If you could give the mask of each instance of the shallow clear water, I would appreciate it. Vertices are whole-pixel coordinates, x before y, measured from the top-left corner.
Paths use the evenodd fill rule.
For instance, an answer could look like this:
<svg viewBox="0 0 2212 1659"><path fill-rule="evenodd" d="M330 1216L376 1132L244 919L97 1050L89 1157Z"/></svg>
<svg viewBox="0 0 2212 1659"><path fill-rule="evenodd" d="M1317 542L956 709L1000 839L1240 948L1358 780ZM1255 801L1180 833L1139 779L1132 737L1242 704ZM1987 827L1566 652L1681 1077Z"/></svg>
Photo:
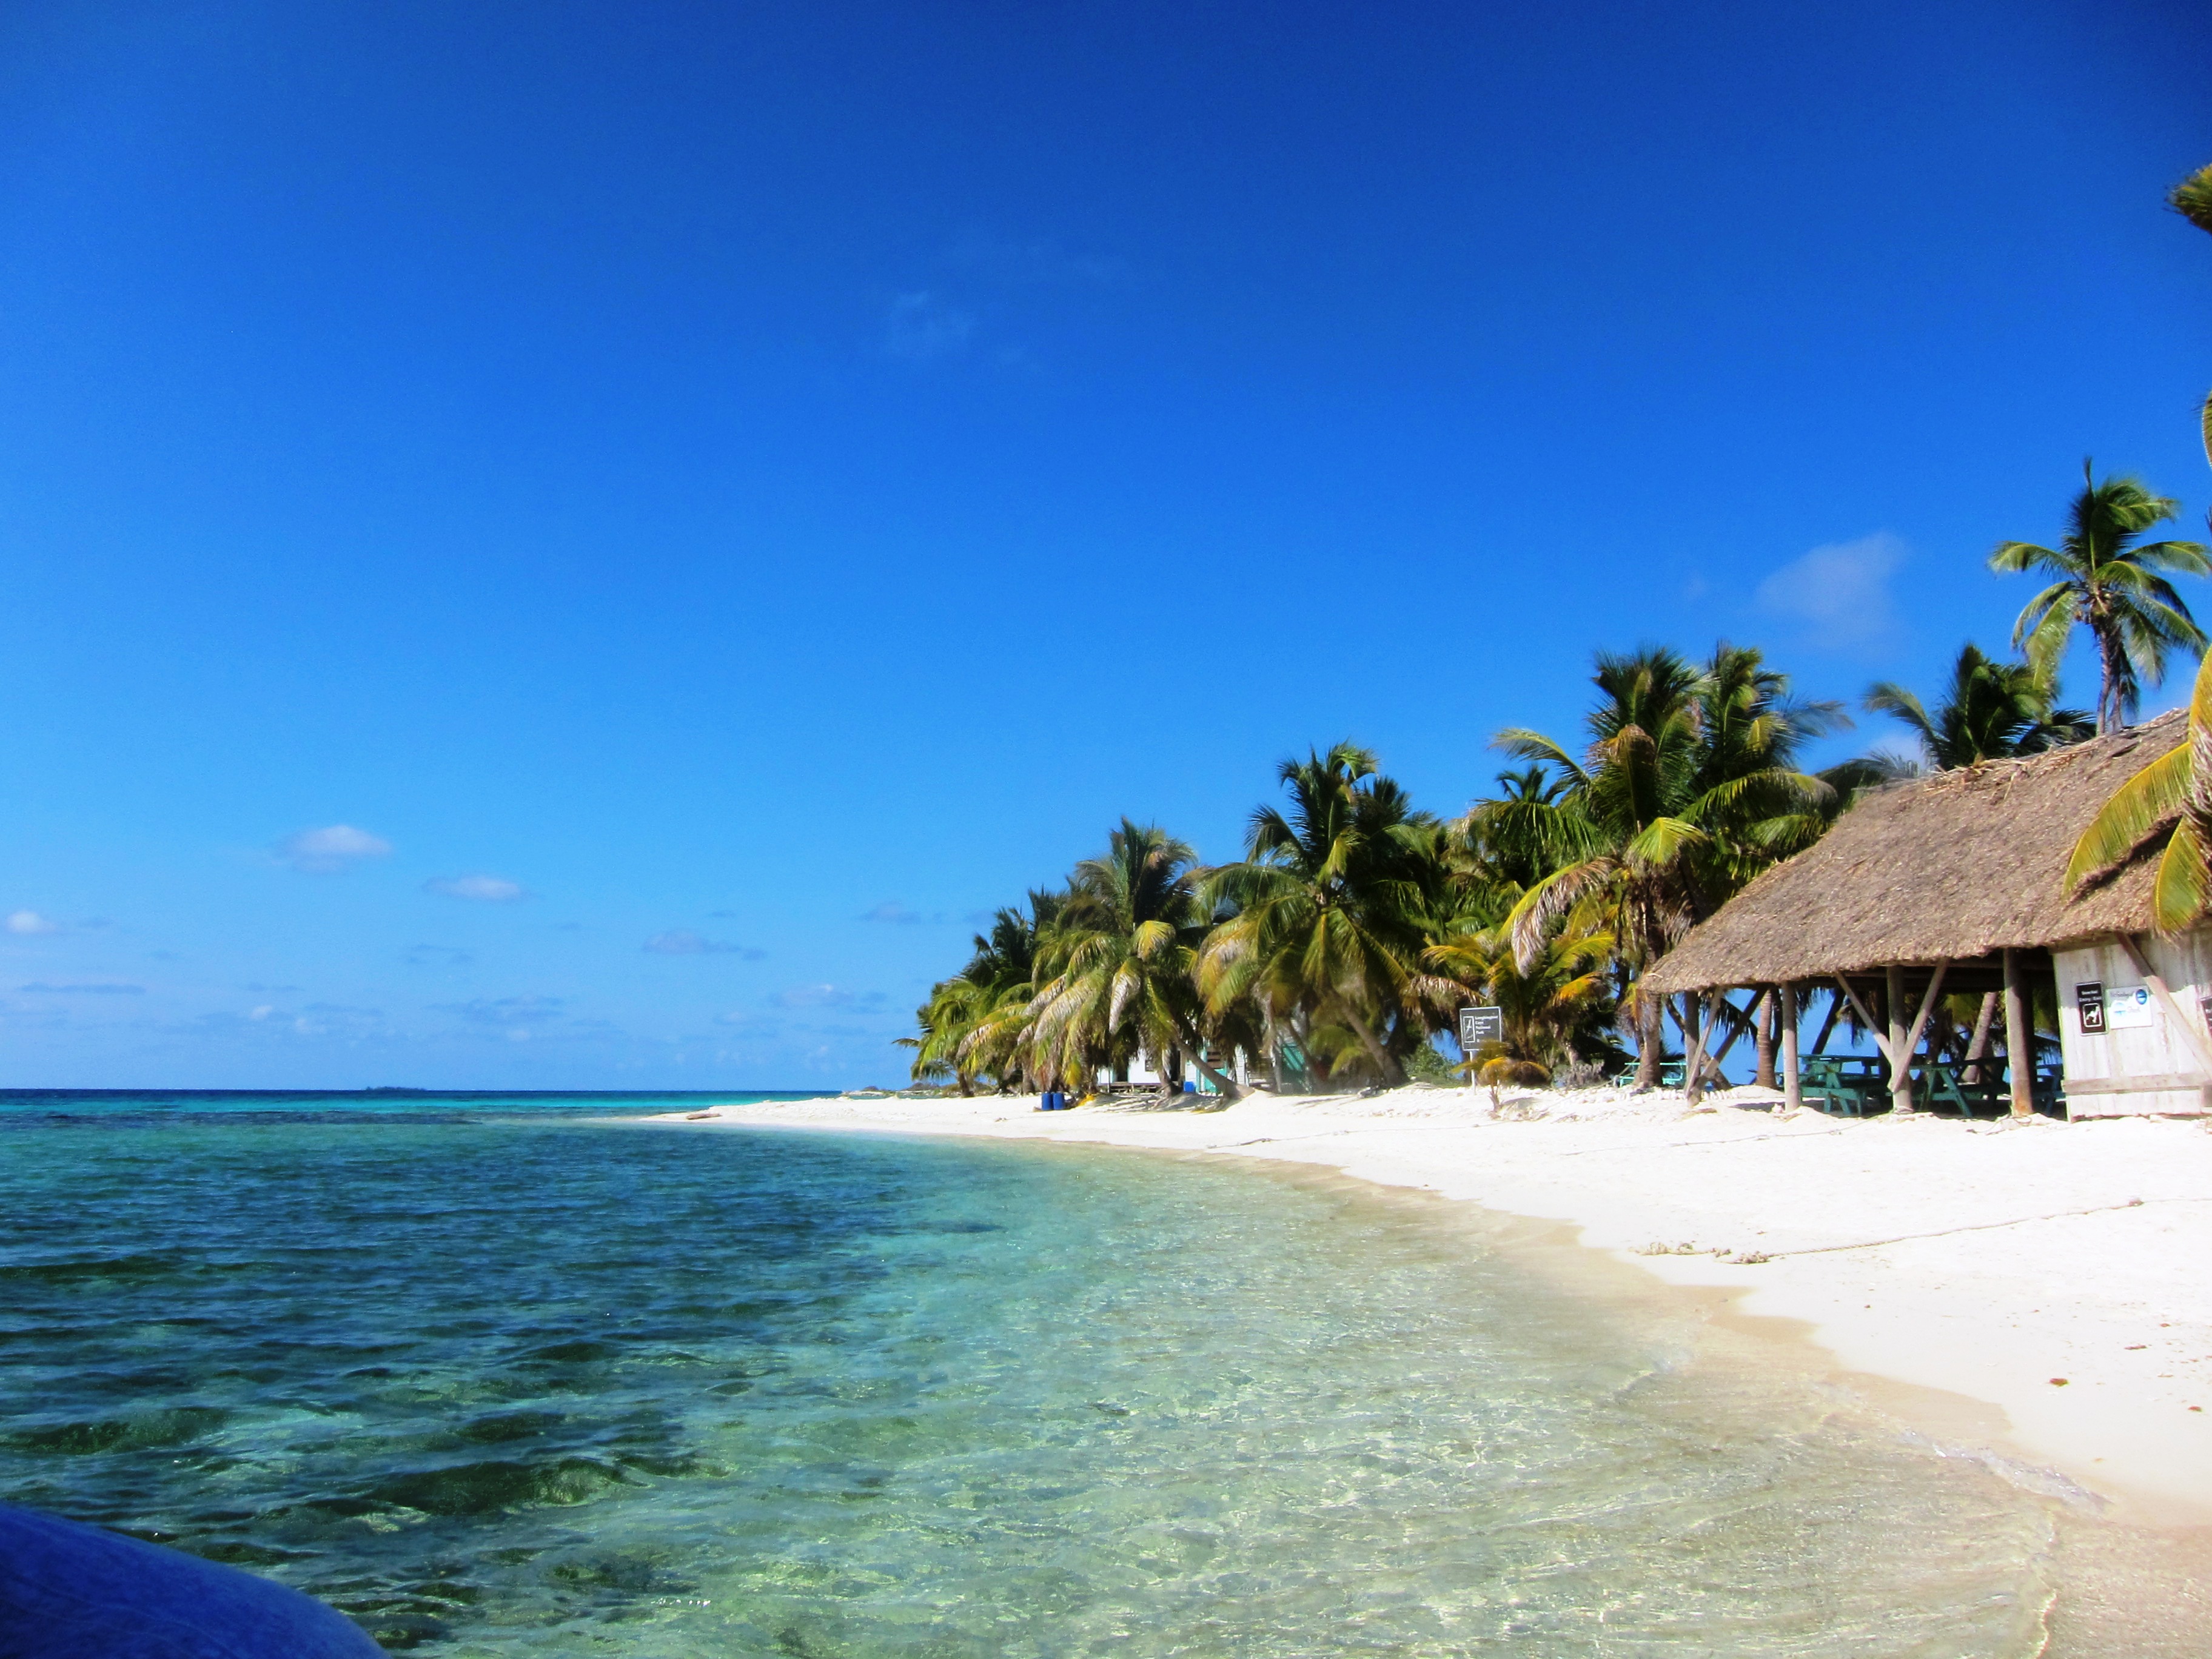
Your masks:
<svg viewBox="0 0 2212 1659"><path fill-rule="evenodd" d="M1552 1287L1443 1207L1212 1162L1092 1151L680 1128L546 1115L485 1121L429 1101L410 1113L0 1115L0 1497L155 1537L283 1579L346 1608L390 1647L448 1656L1551 1655L1970 1655L2033 1653L2047 1516L1993 1476L1839 1417L1804 1384L1681 1360L1686 1334L1662 1322L1629 1325Z"/></svg>

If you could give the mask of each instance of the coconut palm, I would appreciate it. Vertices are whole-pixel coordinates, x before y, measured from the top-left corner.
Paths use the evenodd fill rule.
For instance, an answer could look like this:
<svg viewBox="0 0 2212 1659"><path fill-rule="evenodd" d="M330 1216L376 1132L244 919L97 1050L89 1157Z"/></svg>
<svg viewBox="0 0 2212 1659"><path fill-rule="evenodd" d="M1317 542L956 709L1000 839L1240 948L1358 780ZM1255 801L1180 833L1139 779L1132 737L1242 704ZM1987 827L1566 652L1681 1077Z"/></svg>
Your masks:
<svg viewBox="0 0 2212 1659"><path fill-rule="evenodd" d="M2170 206L2199 228L2212 234L2212 164L2194 173L2172 189L2167 198Z"/></svg>
<svg viewBox="0 0 2212 1659"><path fill-rule="evenodd" d="M988 1077L1001 1091L1026 1072L1023 1043L1040 928L1049 929L1066 901L1063 894L1033 890L1027 896L1027 909L1004 907L994 913L989 934L972 935L973 955L959 974L933 987L929 1000L917 1012L918 1037L896 1039L898 1045L917 1050L910 1072L916 1081L952 1081L963 1095L972 1094L977 1079Z"/></svg>
<svg viewBox="0 0 2212 1659"><path fill-rule="evenodd" d="M1403 1082L1403 1060L1427 1031L1415 982L1424 939L1421 920L1443 898L1443 830L1431 816L1413 811L1402 787L1379 774L1373 753L1342 741L1328 751L1281 763L1277 775L1290 794L1288 811L1262 805L1249 819L1245 860L1208 872L1203 890L1210 904L1225 914L1200 955L1199 980L1209 1008L1222 1009L1249 998L1273 1030L1304 1025L1316 1039L1331 1030L1346 1032L1379 1081ZM1308 1054L1323 1054L1330 1044L1310 1042Z"/></svg>
<svg viewBox="0 0 2212 1659"><path fill-rule="evenodd" d="M2153 893L2153 925L2168 933L2185 928L2203 915L2212 896L2212 655L2200 664L2188 709L2186 740L2139 772L2111 799L2076 842L2064 878L2069 890L2123 863L2168 823L2174 826L2155 870Z"/></svg>
<svg viewBox="0 0 2212 1659"><path fill-rule="evenodd" d="M1607 969L1613 960L1614 940L1607 932L1569 925L1553 935L1534 961L1523 969L1515 951L1510 927L1501 924L1471 931L1454 932L1425 951L1423 989L1440 1016L1448 1017L1470 995L1502 1011L1504 1054L1510 1059L1537 1061L1554 1068L1610 1048L1596 1036L1614 1013Z"/></svg>
<svg viewBox="0 0 2212 1659"><path fill-rule="evenodd" d="M2093 736L2094 725L2087 712L2057 707L2058 687L2027 664L1993 660L1971 642L1963 645L1936 707L1932 714L1912 692L1895 682L1878 682L1869 688L1863 702L1869 711L1889 714L1906 726L1917 739L1926 764L1936 770L1955 769L1988 760L2031 755Z"/></svg>
<svg viewBox="0 0 2212 1659"><path fill-rule="evenodd" d="M1793 705L1785 678L1765 669L1756 653L1722 644L1704 670L1668 648L1599 654L1594 681L1601 695L1586 723L1591 741L1580 762L1542 733L1514 728L1498 734L1496 746L1552 769L1565 784L1556 802L1526 809L1527 830L1547 850L1555 867L1518 900L1510 919L1516 954L1525 970L1536 963L1555 929L1571 916L1589 922L1598 916L1615 939L1624 975L1638 975L1759 868L1808 843L1834 811L1838 790L1796 766L1805 738L1841 719L1834 707ZM1638 1031L1638 1087L1656 1085L1661 1044L1659 1000L1632 994L1629 1001Z"/></svg>
<svg viewBox="0 0 2212 1659"><path fill-rule="evenodd" d="M1188 845L1160 830L1125 819L1110 835L1107 853L1078 865L1058 921L1041 944L1040 964L1049 975L1030 1006L1030 1039L1048 1074L1061 1080L1085 1077L1099 1064L1116 1063L1140 1049L1163 1064L1171 1051L1206 1076L1226 1099L1237 1097L1237 1085L1206 1060L1194 969L1207 919L1197 896L1194 854Z"/></svg>
<svg viewBox="0 0 2212 1659"><path fill-rule="evenodd" d="M2025 606L2014 627L2014 643L2025 643L2028 661L2039 675L2051 679L2077 623L2087 626L2097 646L2102 678L2096 720L2100 734L2120 730L2135 711L2142 683L2160 684L2169 649L2203 650L2206 639L2164 574L2212 574L2212 554L2197 543L2172 540L2139 544L2141 534L2174 515L2179 503L2152 493L2134 477L2096 480L2091 463L2084 462L2084 485L2069 507L2067 532L2057 550L2024 542L2002 542L1990 556L1990 568L2008 574L2041 568L2058 578Z"/></svg>

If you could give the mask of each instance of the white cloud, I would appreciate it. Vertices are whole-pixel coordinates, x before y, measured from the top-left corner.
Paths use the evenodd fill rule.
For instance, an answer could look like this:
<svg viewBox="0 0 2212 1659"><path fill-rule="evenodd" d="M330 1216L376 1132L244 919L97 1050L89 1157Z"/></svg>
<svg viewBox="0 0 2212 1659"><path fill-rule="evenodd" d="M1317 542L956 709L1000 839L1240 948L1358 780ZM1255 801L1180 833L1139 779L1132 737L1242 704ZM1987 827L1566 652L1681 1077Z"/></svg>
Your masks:
<svg viewBox="0 0 2212 1659"><path fill-rule="evenodd" d="M532 896L521 884L502 878L479 873L452 878L434 878L423 884L424 892L459 899L483 902L505 902L519 901Z"/></svg>
<svg viewBox="0 0 2212 1659"><path fill-rule="evenodd" d="M279 842L272 850L276 857L303 873L329 874L343 872L361 860L387 856L394 850L391 842L377 836L347 824L337 824L300 831Z"/></svg>
<svg viewBox="0 0 2212 1659"><path fill-rule="evenodd" d="M38 935L55 933L63 931L60 924L31 909L25 908L14 911L7 916L5 923L8 933L18 935Z"/></svg>
<svg viewBox="0 0 2212 1659"><path fill-rule="evenodd" d="M674 929L657 934L647 939L641 948L647 952L674 956L687 956L709 954L736 954L747 960L761 960L766 952L730 942L711 939L689 929Z"/></svg>
<svg viewBox="0 0 2212 1659"><path fill-rule="evenodd" d="M955 354L965 347L977 322L974 313L949 306L931 291L921 290L896 295L885 315L884 347L893 356L918 362Z"/></svg>
<svg viewBox="0 0 2212 1659"><path fill-rule="evenodd" d="M1909 550L1899 537L1881 531L1852 541L1817 546L1770 574L1756 588L1757 605L1765 613L1803 623L1822 642L1859 645L1887 635L1896 629L1897 618L1889 581Z"/></svg>

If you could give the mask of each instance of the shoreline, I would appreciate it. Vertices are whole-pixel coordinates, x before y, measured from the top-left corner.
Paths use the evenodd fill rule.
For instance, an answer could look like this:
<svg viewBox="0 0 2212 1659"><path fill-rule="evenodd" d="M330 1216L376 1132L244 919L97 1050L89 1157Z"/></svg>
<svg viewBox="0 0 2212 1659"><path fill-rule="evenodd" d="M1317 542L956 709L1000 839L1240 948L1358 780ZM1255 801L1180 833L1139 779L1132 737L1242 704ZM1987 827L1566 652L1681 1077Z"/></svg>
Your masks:
<svg viewBox="0 0 2212 1659"><path fill-rule="evenodd" d="M1953 1455L1975 1456L2026 1489L2124 1524L2164 1529L2212 1526L2212 1136L2201 1122L2127 1119L2060 1124L1782 1116L1772 1096L1737 1089L1689 1110L1679 1092L1633 1097L1604 1089L1514 1097L1493 1116L1486 1091L1408 1087L1371 1097L1250 1096L1218 1112L1115 1102L1045 1115L1031 1097L837 1098L750 1103L627 1120L709 1129L720 1125L1095 1144L1327 1168L1376 1186L1423 1190L1498 1213L1571 1227L1577 1241L1673 1287L1723 1295L1719 1320L1745 1334L1817 1345L1842 1370L1896 1385L1881 1405Z"/></svg>

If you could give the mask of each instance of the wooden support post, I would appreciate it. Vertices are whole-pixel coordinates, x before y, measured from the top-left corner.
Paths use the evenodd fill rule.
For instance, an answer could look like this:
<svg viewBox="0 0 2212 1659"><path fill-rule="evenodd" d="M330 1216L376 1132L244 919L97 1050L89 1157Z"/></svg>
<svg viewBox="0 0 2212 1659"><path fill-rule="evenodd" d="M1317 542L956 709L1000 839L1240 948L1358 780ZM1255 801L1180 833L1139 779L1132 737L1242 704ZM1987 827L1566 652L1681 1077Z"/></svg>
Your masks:
<svg viewBox="0 0 2212 1659"><path fill-rule="evenodd" d="M1703 1064L1706 1035L1711 1024L1710 1018L1698 1018L1695 993L1686 993L1684 996L1684 1013L1687 1017L1681 1021L1685 1039L1685 1072L1683 1087L1686 1100L1692 1105L1698 1103L1703 1092Z"/></svg>
<svg viewBox="0 0 2212 1659"><path fill-rule="evenodd" d="M1995 1014L2001 996L1998 992L1992 991L1984 994L1971 1042L1964 1057L1965 1068L1961 1081L1970 1085L1978 1085L1981 1081L1980 1061L1985 1057Z"/></svg>
<svg viewBox="0 0 2212 1659"><path fill-rule="evenodd" d="M1783 1072L1781 1082L1786 1109L1794 1112L1802 1107L1802 1083L1800 1075L1798 1023L1799 1012L1796 984L1786 981L1776 988Z"/></svg>
<svg viewBox="0 0 2212 1659"><path fill-rule="evenodd" d="M1890 1090L1893 1113L1898 1115L1910 1115L1916 1109L1910 1073L1913 1049L1908 1039L1902 965L1893 963L1886 968L1886 1012L1888 1031L1887 1051L1891 1071Z"/></svg>
<svg viewBox="0 0 2212 1659"><path fill-rule="evenodd" d="M2027 1117L2033 1113L2032 1036L2026 1012L2024 994L2015 949L2007 948L2003 951L2003 1006L2012 1115Z"/></svg>

